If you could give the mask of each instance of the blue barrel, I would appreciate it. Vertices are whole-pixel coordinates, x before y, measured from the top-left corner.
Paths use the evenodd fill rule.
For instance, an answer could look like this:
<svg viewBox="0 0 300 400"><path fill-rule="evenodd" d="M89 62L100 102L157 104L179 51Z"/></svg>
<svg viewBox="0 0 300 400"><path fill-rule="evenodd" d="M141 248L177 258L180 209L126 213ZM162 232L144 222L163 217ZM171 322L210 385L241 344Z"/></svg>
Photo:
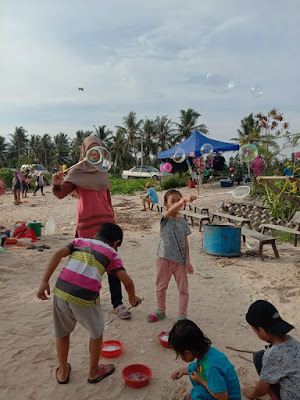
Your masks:
<svg viewBox="0 0 300 400"><path fill-rule="evenodd" d="M222 225L204 225L204 237L203 248L206 253L217 256L235 257L241 255L241 228L237 227Z"/></svg>

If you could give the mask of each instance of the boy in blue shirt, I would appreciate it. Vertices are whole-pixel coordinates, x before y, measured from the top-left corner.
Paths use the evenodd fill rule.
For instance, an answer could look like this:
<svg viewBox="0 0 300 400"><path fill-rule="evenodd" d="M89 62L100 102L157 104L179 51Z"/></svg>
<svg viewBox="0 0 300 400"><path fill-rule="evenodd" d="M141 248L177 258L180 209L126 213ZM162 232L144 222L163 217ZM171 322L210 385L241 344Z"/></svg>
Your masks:
<svg viewBox="0 0 300 400"><path fill-rule="evenodd" d="M140 196L140 199L142 199L143 205L144 208L140 211L146 211L146 203L148 204L148 208L150 209L150 205L153 204L157 204L158 202L158 197L157 193L153 187L152 186L150 182L147 182L146 185L147 191L146 196Z"/></svg>

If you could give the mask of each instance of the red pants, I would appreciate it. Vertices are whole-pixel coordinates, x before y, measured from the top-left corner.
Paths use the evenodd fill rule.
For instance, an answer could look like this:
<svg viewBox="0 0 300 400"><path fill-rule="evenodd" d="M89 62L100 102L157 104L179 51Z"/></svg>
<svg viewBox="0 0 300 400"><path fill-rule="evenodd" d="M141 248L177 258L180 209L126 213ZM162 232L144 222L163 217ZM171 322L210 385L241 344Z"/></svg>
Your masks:
<svg viewBox="0 0 300 400"><path fill-rule="evenodd" d="M165 313L166 307L166 290L173 274L179 291L179 317L187 318L187 312L189 296L188 289L188 280L187 273L185 265L159 257L157 261L157 273L156 290L158 306L158 311L161 313Z"/></svg>

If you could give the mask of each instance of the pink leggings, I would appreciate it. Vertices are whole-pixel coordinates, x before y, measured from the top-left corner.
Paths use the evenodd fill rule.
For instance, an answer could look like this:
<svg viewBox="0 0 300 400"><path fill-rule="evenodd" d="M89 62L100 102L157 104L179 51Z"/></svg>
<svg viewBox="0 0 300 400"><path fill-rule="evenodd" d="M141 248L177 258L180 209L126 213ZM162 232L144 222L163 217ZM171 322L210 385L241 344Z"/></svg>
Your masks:
<svg viewBox="0 0 300 400"><path fill-rule="evenodd" d="M156 290L158 306L158 310L160 313L164 313L166 309L166 290L173 274L179 291L179 317L187 318L187 312L189 296L188 289L188 280L187 273L185 265L159 257L157 261L157 271Z"/></svg>

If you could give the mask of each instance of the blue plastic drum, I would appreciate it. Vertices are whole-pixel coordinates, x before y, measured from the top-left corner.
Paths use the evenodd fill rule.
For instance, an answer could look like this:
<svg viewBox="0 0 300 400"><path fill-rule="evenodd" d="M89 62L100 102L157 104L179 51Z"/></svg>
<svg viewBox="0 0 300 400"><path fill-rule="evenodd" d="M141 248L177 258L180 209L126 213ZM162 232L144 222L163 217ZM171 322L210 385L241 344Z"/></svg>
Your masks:
<svg viewBox="0 0 300 400"><path fill-rule="evenodd" d="M241 255L241 228L237 227L222 225L204 225L204 235L203 248L206 253L217 256L236 257Z"/></svg>

